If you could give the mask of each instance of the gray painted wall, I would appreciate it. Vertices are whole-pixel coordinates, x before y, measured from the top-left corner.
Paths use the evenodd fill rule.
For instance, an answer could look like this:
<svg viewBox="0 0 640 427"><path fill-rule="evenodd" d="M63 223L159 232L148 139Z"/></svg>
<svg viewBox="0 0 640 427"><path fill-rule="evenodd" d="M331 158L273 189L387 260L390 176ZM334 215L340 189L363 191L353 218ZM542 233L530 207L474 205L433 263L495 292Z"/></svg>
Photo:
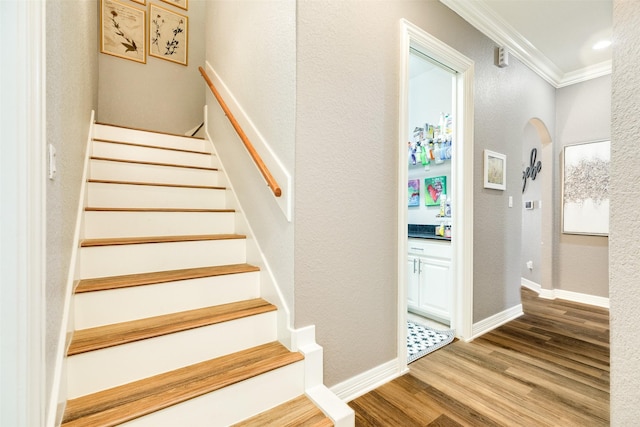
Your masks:
<svg viewBox="0 0 640 427"><path fill-rule="evenodd" d="M611 425L617 427L636 425L640 417L640 388L640 374L638 352L640 337L637 332L640 289L637 282L640 275L639 247L640 237L640 167L640 148L638 144L640 123L640 75L638 71L640 64L640 26L640 3L623 0L613 0L613 38L615 42L613 51L612 100L612 142L610 210L609 260L610 265L611 361Z"/></svg>
<svg viewBox="0 0 640 427"><path fill-rule="evenodd" d="M316 324L318 341L325 350L325 383L331 386L395 358L397 318L397 161L399 52L399 19L407 18L476 62L475 96L474 305L473 320L477 322L520 303L521 194L520 185L523 128L531 118L537 117L545 122L553 134L555 119L554 89L515 59L507 69L494 66L495 44L441 4L435 1L375 2L300 0L297 13L297 69L295 251L295 278L296 326ZM507 191L482 189L482 156L484 147L508 155ZM508 209L508 196L514 196L514 208Z"/></svg>
<svg viewBox="0 0 640 427"><path fill-rule="evenodd" d="M163 7L188 16L189 29L188 38L188 67L148 55L146 64L136 62L105 54L99 53L99 92L97 121L126 126L183 134L203 122L203 108L205 101L204 83L197 68L204 65L204 24L205 0L190 0L188 12L163 3ZM140 5L132 3L134 7L145 8ZM96 17L95 25L99 22Z"/></svg>
<svg viewBox="0 0 640 427"><path fill-rule="evenodd" d="M295 0L256 1L242 1L207 1L206 18L206 59L224 82L289 173L293 176L295 157L294 132L295 128L296 38L295 17ZM287 221L235 132L216 101L207 89L208 125L209 132L262 250L267 255L268 261L289 308L293 311L294 305L293 224Z"/></svg>
<svg viewBox="0 0 640 427"><path fill-rule="evenodd" d="M611 138L611 76L605 76L585 82L558 89L556 96L556 138L554 142L556 181L554 190L556 209L555 223L557 227L554 248L555 271L554 286L559 289L604 297L608 297L608 275L609 237L562 234L561 191L562 180L561 178L562 152L565 145L607 139Z"/></svg>
<svg viewBox="0 0 640 427"><path fill-rule="evenodd" d="M97 77L98 73L96 24L98 13L98 2L75 0L51 0L46 3L47 26L46 31L46 82L47 142L57 149L57 177L46 182L47 235L46 252L46 335L45 340L46 402L50 395L57 353L62 350L57 347L60 329L67 326L61 324L78 204L86 143L88 135L91 111L97 107ZM73 21L73 25L63 24Z"/></svg>
<svg viewBox="0 0 640 427"><path fill-rule="evenodd" d="M539 285L541 284L541 266L542 218L540 205L543 183L542 174L551 174L554 166L541 162L542 169L535 179L527 179L526 188L522 195L523 203L519 206L522 212L522 227L521 260L520 264L522 277ZM530 122L524 128L522 139L522 158L520 170L521 174L531 164L531 152L534 147L537 151L535 164L542 159L542 143L537 130ZM534 209L524 209L525 200L534 201ZM529 261L533 261L533 269L529 270L525 264ZM551 206L544 206L545 209L551 209Z"/></svg>

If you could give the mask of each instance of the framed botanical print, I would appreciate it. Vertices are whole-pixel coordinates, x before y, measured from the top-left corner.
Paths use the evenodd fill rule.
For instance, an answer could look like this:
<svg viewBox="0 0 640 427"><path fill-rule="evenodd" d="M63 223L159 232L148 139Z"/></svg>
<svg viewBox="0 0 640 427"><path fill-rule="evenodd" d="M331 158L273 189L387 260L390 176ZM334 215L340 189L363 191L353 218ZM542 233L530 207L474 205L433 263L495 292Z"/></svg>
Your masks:
<svg viewBox="0 0 640 427"><path fill-rule="evenodd" d="M149 55L155 57L181 64L186 66L188 62L188 17L151 3L149 13Z"/></svg>
<svg viewBox="0 0 640 427"><path fill-rule="evenodd" d="M188 0L161 0L164 1L164 2L183 9L186 10L188 10Z"/></svg>
<svg viewBox="0 0 640 427"><path fill-rule="evenodd" d="M146 63L145 37L145 27L146 21L145 11L136 8L120 2L116 0L101 0L101 32L100 43L101 53L107 54L126 59L143 63Z"/></svg>

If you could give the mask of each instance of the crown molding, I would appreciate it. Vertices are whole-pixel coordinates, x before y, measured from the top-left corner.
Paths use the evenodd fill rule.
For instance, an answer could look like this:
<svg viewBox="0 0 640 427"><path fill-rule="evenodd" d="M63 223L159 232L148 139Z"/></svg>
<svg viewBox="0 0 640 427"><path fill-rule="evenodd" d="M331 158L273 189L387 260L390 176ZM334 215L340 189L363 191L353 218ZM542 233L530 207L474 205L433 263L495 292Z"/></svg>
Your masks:
<svg viewBox="0 0 640 427"><path fill-rule="evenodd" d="M556 88L562 87L599 77L611 73L611 61L608 61L568 73L564 73L549 59L508 23L491 10L483 1L453 0L440 0L440 2L462 17L466 21L499 45L507 48L511 54L549 83Z"/></svg>
<svg viewBox="0 0 640 427"><path fill-rule="evenodd" d="M571 72L565 73L562 79L556 87L563 87L593 79L599 77L611 74L612 70L612 60L608 60L603 62Z"/></svg>

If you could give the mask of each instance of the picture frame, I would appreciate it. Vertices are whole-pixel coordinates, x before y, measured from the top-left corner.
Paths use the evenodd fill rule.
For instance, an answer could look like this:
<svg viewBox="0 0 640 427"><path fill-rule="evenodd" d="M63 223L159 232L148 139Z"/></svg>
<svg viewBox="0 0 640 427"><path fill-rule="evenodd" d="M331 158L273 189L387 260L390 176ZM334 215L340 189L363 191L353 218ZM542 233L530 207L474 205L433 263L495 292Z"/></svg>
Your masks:
<svg viewBox="0 0 640 427"><path fill-rule="evenodd" d="M420 179L408 179L408 207L415 207L419 206L420 200Z"/></svg>
<svg viewBox="0 0 640 427"><path fill-rule="evenodd" d="M568 145L563 148L562 163L562 233L602 236L608 236L609 232L609 168L611 155L610 150L611 144L610 140L602 140Z"/></svg>
<svg viewBox="0 0 640 427"><path fill-rule="evenodd" d="M447 196L447 191L446 176L440 176L436 177L425 178L424 182L425 184L425 206L440 206L441 196Z"/></svg>
<svg viewBox="0 0 640 427"><path fill-rule="evenodd" d="M166 3L185 10L188 10L188 0L161 0Z"/></svg>
<svg viewBox="0 0 640 427"><path fill-rule="evenodd" d="M155 4L150 4L149 13L149 36L148 41L149 51L149 55L155 57L187 66L188 64L188 17Z"/></svg>
<svg viewBox="0 0 640 427"><path fill-rule="evenodd" d="M106 54L142 63L146 63L146 57L147 55L145 42L146 38L146 11L128 5L115 0L101 0L100 37L100 52Z"/></svg>
<svg viewBox="0 0 640 427"><path fill-rule="evenodd" d="M484 188L500 190L506 190L506 162L507 160L506 155L485 149L484 152Z"/></svg>

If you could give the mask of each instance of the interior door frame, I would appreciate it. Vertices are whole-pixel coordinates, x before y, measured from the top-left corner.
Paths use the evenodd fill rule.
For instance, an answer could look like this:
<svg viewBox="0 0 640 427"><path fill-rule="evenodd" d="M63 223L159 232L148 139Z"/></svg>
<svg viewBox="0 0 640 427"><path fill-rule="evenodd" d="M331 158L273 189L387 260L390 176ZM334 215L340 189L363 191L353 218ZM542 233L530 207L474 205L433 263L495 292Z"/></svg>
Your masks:
<svg viewBox="0 0 640 427"><path fill-rule="evenodd" d="M456 72L456 103L454 115L456 142L452 159L452 191L453 195L452 224L452 284L452 312L451 325L457 338L468 342L472 338L473 306L473 168L474 151L473 132L474 109L473 96L474 62L410 22L402 19L401 24L400 77L398 155L398 295L398 356L401 373L407 370L406 328L407 314L407 274L408 234L407 195L408 165L407 142L409 138L407 129L408 115L409 62L410 48L414 48Z"/></svg>

